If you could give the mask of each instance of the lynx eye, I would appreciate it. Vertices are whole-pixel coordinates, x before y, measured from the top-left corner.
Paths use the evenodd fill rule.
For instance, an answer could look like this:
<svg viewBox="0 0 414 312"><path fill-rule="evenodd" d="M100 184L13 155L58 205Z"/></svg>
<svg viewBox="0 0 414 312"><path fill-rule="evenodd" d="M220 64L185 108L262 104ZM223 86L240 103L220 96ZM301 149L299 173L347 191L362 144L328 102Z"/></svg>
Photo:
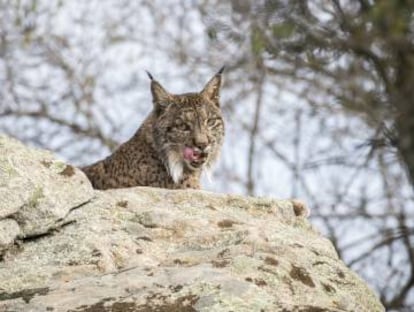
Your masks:
<svg viewBox="0 0 414 312"><path fill-rule="evenodd" d="M183 131L190 131L191 129L190 125L185 123L180 123L182 124L179 124L176 126L178 130Z"/></svg>
<svg viewBox="0 0 414 312"><path fill-rule="evenodd" d="M212 127L216 125L218 119L216 118L210 118L212 119L208 119L207 124L209 127Z"/></svg>

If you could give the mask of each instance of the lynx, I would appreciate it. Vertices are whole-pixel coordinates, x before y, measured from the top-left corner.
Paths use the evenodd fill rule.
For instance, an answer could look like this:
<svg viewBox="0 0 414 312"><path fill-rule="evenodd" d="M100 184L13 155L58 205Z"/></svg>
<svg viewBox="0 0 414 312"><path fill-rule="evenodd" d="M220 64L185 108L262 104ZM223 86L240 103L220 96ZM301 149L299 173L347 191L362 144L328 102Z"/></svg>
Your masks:
<svg viewBox="0 0 414 312"><path fill-rule="evenodd" d="M147 73L151 81L151 90L153 101L153 109L130 140L123 144L111 155L106 158L91 165L81 168L90 180L94 188L99 189L120 188L136 186L147 186L167 188L171 189L200 188L200 179L202 171L210 168L217 159L223 142L224 134L224 124L219 101L219 97L223 68L210 79L201 92L175 95L167 92L159 82L148 72Z"/></svg>

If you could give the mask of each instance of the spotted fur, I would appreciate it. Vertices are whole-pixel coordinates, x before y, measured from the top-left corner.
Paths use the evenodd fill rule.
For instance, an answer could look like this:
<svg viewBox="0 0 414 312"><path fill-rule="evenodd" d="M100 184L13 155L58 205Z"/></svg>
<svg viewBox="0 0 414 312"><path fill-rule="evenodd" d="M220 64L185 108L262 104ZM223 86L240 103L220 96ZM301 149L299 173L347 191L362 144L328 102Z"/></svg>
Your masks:
<svg viewBox="0 0 414 312"><path fill-rule="evenodd" d="M131 139L123 144L110 156L89 166L81 168L96 189L103 189L139 186L149 186L173 189L194 188L200 188L200 177L203 170L210 168L217 159L223 142L224 134L224 123L220 107L219 96L222 68L206 85L201 92L176 95L168 93L148 72L151 82L151 90L153 98L153 110L145 120ZM187 152L190 156L184 156Z"/></svg>

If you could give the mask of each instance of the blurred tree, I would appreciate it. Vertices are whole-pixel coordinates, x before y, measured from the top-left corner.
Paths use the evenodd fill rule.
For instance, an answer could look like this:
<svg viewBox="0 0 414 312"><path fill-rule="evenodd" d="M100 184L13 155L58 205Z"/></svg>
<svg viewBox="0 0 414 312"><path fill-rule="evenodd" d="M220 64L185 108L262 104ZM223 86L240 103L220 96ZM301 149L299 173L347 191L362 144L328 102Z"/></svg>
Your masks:
<svg viewBox="0 0 414 312"><path fill-rule="evenodd" d="M405 164L412 183L414 187L414 92L412 87L414 83L414 3L410 1L376 1L372 3L361 1L356 13L349 12L336 2L334 7L336 16L340 21L342 32L348 36L346 45L342 40L335 44L340 45L342 51L352 53L363 64L367 64L367 70L375 75L374 79L361 81L368 84L375 84L375 89L367 91L361 88L361 103L353 103L349 93L342 96L342 103L347 108L360 111L369 122L377 126L382 137L375 138L374 147L389 145L397 149L402 160ZM385 125L388 120L390 126Z"/></svg>
<svg viewBox="0 0 414 312"><path fill-rule="evenodd" d="M312 1L289 1L267 0L254 2L248 7L246 0L242 6L237 0L232 2L234 12L238 14L254 16L254 25L250 28L251 48L254 54L260 54L265 59L275 59L277 63L271 62L265 63L269 72L279 75L286 75L298 81L305 81L313 87L308 92L323 92L336 99L335 103L350 113L360 115L369 126L377 130L371 141L372 148L392 147L397 149L401 160L405 165L414 188L414 13L414 2L401 0L395 1L380 0L376 1L363 0L359 1L322 0Z"/></svg>

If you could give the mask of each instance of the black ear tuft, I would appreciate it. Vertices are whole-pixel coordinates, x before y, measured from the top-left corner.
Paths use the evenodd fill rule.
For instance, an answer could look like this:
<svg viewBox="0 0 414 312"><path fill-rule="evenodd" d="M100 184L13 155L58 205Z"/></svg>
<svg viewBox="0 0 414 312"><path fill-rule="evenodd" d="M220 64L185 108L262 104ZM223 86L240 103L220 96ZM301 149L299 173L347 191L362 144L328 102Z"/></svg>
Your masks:
<svg viewBox="0 0 414 312"><path fill-rule="evenodd" d="M226 67L224 64L217 73L216 75L221 75L224 71Z"/></svg>
<svg viewBox="0 0 414 312"><path fill-rule="evenodd" d="M147 70L146 71L146 72L151 81L155 80L154 79L151 73Z"/></svg>

